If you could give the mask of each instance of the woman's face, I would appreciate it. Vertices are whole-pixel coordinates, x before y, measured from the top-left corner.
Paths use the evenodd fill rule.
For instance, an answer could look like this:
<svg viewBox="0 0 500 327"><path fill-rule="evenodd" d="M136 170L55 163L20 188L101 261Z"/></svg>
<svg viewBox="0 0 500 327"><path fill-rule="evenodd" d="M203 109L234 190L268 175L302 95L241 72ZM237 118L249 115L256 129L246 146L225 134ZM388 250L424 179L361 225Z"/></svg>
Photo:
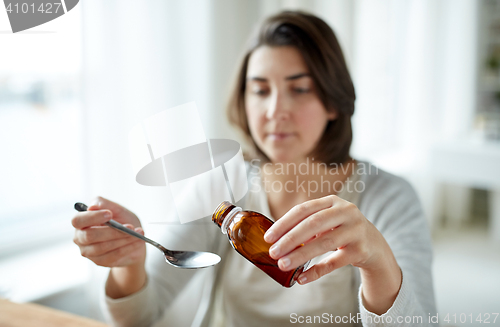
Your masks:
<svg viewBox="0 0 500 327"><path fill-rule="evenodd" d="M337 116L337 112L327 112L317 94L313 80L300 52L295 47L287 46L262 46L253 51L249 59L246 77L245 104L247 117L252 137L261 150L265 153L272 162L303 162L309 153L315 148L321 137L329 120L334 120Z"/></svg>

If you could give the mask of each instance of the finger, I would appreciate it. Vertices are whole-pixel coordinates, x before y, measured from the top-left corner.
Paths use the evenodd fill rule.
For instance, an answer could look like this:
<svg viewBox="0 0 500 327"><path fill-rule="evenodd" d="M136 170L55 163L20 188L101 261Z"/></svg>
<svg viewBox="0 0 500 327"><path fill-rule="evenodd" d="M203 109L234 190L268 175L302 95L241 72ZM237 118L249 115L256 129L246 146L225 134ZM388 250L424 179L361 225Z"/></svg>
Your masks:
<svg viewBox="0 0 500 327"><path fill-rule="evenodd" d="M72 226L78 229L83 229L92 226L99 226L110 220L113 216L111 210L100 210L96 211L92 211L80 212L76 213L72 220Z"/></svg>
<svg viewBox="0 0 500 327"><path fill-rule="evenodd" d="M352 238L349 235L345 228L340 227L323 234L319 237L308 243L303 246L299 247L290 253L278 260L278 265L281 270L286 271L292 270L312 259L318 256L331 251L335 251L339 248L342 248L346 246Z"/></svg>
<svg viewBox="0 0 500 327"><path fill-rule="evenodd" d="M114 240L96 243L90 245L82 246L80 249L82 256L87 257L95 257L103 255L107 253L134 242L138 239L130 238L122 238Z"/></svg>
<svg viewBox="0 0 500 327"><path fill-rule="evenodd" d="M133 238L133 237L125 233L119 231L107 226L92 226L94 227L87 228L83 230L75 230L74 242L78 245L89 245L97 243L119 239L126 238Z"/></svg>
<svg viewBox="0 0 500 327"><path fill-rule="evenodd" d="M284 255L285 255L316 236L329 231L341 225L345 219L344 215L341 214L337 207L331 207L315 213L303 220L279 239L276 243L271 246L269 253L272 258L277 259Z"/></svg>
<svg viewBox="0 0 500 327"><path fill-rule="evenodd" d="M98 265L109 267L114 267L125 266L135 262L144 254L145 243L141 240L137 240L127 245L114 250L100 256L92 257L87 257L91 260Z"/></svg>
<svg viewBox="0 0 500 327"><path fill-rule="evenodd" d="M264 236L264 240L269 243L273 243L281 237L302 220L307 217L314 213L332 206L334 194L323 198L311 200L295 206L290 210L282 217L275 222L268 230Z"/></svg>
<svg viewBox="0 0 500 327"><path fill-rule="evenodd" d="M338 250L329 256L319 263L316 264L309 269L299 275L298 281L301 285L306 284L316 280L334 270L350 264L349 256L346 251L342 250Z"/></svg>
<svg viewBox="0 0 500 327"><path fill-rule="evenodd" d="M123 226L127 227L127 228L132 230L136 232L137 232L138 229L143 232L142 233L143 236L144 234L144 232L141 227L135 227L134 225L130 224L124 224ZM122 232L123 233L127 234L128 233ZM141 232L138 232L140 234ZM128 235L130 235L129 233Z"/></svg>

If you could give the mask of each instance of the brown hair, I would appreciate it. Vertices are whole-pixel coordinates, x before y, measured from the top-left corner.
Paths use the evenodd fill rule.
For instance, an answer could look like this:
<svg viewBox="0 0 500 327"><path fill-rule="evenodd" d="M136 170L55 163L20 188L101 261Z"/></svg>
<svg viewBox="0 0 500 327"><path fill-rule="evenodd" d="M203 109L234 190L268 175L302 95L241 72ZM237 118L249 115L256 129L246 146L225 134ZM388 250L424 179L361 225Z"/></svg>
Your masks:
<svg viewBox="0 0 500 327"><path fill-rule="evenodd" d="M261 46L294 46L300 51L309 69L319 97L327 111L338 110L338 116L336 120L328 122L322 137L311 154L316 156L316 160L327 163L343 163L350 159L349 152L352 141L352 128L350 119L354 112L355 91L342 51L333 30L321 19L310 14L299 11L284 11L265 20L250 40L248 47L238 71L234 88L230 96L227 113L230 122L240 128L253 146L253 157L257 156L266 161L270 160L253 141L248 124L245 108L246 73L249 59L253 51Z"/></svg>

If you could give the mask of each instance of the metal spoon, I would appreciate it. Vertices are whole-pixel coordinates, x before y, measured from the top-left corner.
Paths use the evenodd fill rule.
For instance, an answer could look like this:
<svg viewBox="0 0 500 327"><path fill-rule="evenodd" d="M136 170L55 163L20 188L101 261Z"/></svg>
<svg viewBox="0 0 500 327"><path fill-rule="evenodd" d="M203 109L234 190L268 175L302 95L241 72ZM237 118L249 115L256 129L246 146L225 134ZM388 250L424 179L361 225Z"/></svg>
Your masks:
<svg viewBox="0 0 500 327"><path fill-rule="evenodd" d="M113 220L109 220L105 224L120 231L140 239L154 246L164 253L167 263L179 268L183 268L194 269L207 267L215 265L220 262L221 258L216 254L207 252L191 251L173 251L167 249L158 243L132 230ZM87 211L87 206L82 203L75 203L74 207L78 212Z"/></svg>

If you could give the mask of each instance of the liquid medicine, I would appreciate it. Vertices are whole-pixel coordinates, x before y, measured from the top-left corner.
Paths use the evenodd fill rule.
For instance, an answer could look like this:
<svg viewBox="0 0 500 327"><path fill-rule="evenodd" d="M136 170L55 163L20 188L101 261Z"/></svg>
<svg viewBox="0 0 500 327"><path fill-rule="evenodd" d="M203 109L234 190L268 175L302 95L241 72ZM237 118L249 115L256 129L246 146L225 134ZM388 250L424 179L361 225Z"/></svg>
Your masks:
<svg viewBox="0 0 500 327"><path fill-rule="evenodd" d="M269 256L269 249L272 244L270 244L264 241L264 235L268 229L272 226L273 221L258 212L250 211L244 211L229 202L224 201L217 207L212 216L212 221L221 228L222 233L227 235L232 246L236 251L284 287L290 287L294 285L298 277L307 266L309 262L290 271L283 271L279 269L277 261Z"/></svg>

